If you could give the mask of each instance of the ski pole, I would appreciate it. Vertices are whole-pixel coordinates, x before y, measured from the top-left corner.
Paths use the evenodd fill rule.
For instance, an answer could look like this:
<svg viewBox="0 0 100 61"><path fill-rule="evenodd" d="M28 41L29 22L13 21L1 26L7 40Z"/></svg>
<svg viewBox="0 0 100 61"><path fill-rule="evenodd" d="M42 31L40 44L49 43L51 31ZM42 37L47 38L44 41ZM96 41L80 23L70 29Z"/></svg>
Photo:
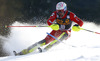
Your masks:
<svg viewBox="0 0 100 61"><path fill-rule="evenodd" d="M50 27L48 26L6 26L5 24L5 28L10 27Z"/></svg>
<svg viewBox="0 0 100 61"><path fill-rule="evenodd" d="M10 27L52 27L52 25L48 26L9 26L5 25L5 28Z"/></svg>
<svg viewBox="0 0 100 61"><path fill-rule="evenodd" d="M79 29L84 30L90 32L97 34L100 34L100 33L89 30L82 28Z"/></svg>
<svg viewBox="0 0 100 61"><path fill-rule="evenodd" d="M49 26L5 26L5 28L10 27L51 27L51 29L55 30L59 30L59 25L55 24L53 24Z"/></svg>

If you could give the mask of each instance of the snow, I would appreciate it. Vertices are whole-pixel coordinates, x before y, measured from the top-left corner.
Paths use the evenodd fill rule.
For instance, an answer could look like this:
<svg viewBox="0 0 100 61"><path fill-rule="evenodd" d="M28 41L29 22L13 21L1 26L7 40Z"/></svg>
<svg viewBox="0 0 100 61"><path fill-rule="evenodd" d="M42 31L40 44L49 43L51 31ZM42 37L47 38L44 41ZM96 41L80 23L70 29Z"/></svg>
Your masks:
<svg viewBox="0 0 100 61"><path fill-rule="evenodd" d="M90 32L82 30L78 32L76 32L72 31L72 35L71 36L68 40L64 40L64 41L57 45L52 47L51 49L46 52L40 53L31 53L26 55L18 56L14 56L13 52L12 51L14 50L18 52L19 52L24 49L25 49L36 42L40 41L40 40L44 39L47 34L45 33L48 32L48 33L53 30L52 29L47 27L33 27L35 28L31 27L13 27L15 28L10 28L11 30L11 32L8 38L6 39L9 40L5 42L4 47L5 51L8 52L10 56L2 57L0 57L0 61L100 61L100 35L98 34L97 34ZM99 32L100 32L100 25L97 25L91 22L84 22L83 28L94 31ZM29 24L16 22L15 23L11 25L15 26L13 25L23 26L25 25L29 26L33 24Z"/></svg>

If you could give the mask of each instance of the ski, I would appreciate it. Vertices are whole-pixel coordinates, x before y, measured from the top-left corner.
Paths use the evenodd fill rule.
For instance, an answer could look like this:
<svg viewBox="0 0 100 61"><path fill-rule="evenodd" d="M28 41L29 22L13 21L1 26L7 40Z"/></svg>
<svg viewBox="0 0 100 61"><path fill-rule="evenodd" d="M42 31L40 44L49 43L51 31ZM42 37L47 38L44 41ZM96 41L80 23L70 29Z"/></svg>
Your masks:
<svg viewBox="0 0 100 61"><path fill-rule="evenodd" d="M37 48L38 52L36 53L42 53L44 51L39 47ZM25 54L19 54L15 51L13 51L14 55L16 56L20 55L18 56L23 55Z"/></svg>

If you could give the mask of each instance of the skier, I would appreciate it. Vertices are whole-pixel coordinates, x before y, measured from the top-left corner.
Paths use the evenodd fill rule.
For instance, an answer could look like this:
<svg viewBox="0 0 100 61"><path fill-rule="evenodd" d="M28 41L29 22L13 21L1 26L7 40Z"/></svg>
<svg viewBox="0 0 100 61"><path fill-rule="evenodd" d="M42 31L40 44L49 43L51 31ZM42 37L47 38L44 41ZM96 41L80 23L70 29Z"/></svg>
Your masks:
<svg viewBox="0 0 100 61"><path fill-rule="evenodd" d="M59 42L64 40L70 37L71 33L71 31L72 21L78 24L73 25L72 30L77 31L79 31L81 26L83 25L83 21L77 17L74 13L67 10L67 4L63 2L58 2L56 6L56 12L55 10L47 21L48 25L53 29L53 32L52 30L49 36L48 34L46 37L46 38L30 46L29 48L25 49L22 51L18 53L15 53L15 55L22 55L32 52L37 49L38 49L42 52L41 48L39 47L49 44L46 48L45 46L45 50L47 50L54 45L59 43L61 43ZM56 38L59 39L60 41L59 41L55 39ZM54 36L55 38L52 37L50 36L51 35ZM55 22L57 23L54 23Z"/></svg>

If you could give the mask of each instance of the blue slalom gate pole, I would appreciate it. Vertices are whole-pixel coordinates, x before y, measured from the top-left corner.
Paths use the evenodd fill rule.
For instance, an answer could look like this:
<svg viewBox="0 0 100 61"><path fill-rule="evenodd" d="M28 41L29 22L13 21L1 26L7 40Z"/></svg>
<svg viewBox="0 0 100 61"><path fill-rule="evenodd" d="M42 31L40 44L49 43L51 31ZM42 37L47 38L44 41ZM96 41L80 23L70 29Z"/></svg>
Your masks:
<svg viewBox="0 0 100 61"><path fill-rule="evenodd" d="M62 42L54 36L47 32L47 34L60 42Z"/></svg>

